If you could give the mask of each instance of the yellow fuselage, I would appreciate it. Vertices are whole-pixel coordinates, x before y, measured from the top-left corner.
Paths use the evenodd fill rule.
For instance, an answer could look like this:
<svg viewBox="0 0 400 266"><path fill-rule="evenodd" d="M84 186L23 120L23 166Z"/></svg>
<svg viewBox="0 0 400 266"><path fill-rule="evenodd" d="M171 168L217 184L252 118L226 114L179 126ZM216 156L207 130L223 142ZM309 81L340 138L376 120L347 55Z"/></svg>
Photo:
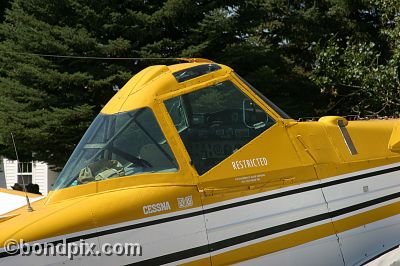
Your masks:
<svg viewBox="0 0 400 266"><path fill-rule="evenodd" d="M80 235L84 238L98 237L100 242L116 232L130 234L135 238L135 230L142 230L156 221L161 229L154 230L148 245L156 245L159 237L159 245L165 245L169 238L171 246L180 241L191 241L178 234L174 238L174 232L163 232L162 227L190 216L191 210L197 213L192 216L204 216L204 224L197 230L205 237L203 245L211 248L207 251L196 251L193 256L179 257L175 260L154 260L168 253L146 254L146 242L142 237L144 258L131 258L132 262L165 263L192 263L229 264L252 259L281 251L335 236L343 243L341 253L346 263L358 263L375 255L384 248L368 248L368 256L346 255L346 238L340 235L370 224L374 224L399 214L400 210L395 191L388 191L392 188L397 189L400 184L391 180L386 186L378 187L376 178L381 178L382 185L386 183L385 174L397 173L400 163L399 144L400 120L371 120L349 121L342 117L324 117L316 121L299 122L282 116L245 83L228 66L218 65L220 69L180 82L171 74L190 68L210 63L193 62L169 66L152 66L135 75L109 102L101 112L104 116L123 113L142 108L150 108L164 135L178 166L176 171L146 172L89 182L54 190L45 198L33 204L33 213L22 208L9 213L13 218L0 220L0 246L9 239L22 239L26 242L31 242ZM169 100L212 86L228 80L264 111L274 124L202 174L198 172L165 103ZM193 237L198 233L188 231L187 238ZM0 265L9 258L0 256ZM333 190L344 191L342 196L334 197L340 193ZM192 199L183 205L181 199ZM169 253L181 254L179 249ZM122 228L114 232L109 228ZM262 208L254 204L265 204ZM310 214L303 217L301 212ZM127 260L116 264L126 264ZM385 194L378 194L385 189Z"/></svg>

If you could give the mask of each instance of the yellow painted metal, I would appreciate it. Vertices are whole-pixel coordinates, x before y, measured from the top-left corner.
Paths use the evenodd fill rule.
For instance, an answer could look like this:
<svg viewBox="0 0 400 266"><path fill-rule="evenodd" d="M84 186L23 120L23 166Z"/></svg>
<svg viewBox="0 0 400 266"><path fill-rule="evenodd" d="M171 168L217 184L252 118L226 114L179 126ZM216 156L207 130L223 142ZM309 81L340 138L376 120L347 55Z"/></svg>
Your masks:
<svg viewBox="0 0 400 266"><path fill-rule="evenodd" d="M220 64L221 69L181 83L177 82L172 73L187 68L209 63L199 60L170 66L154 66L144 69L133 77L107 104L101 112L105 114L113 114L148 107L152 109L179 165L178 173L146 173L100 181L53 191L43 200L33 203L34 212L28 213L23 208L10 213L18 215L1 223L0 238L0 245L10 238L31 241L144 218L161 213L147 215L143 213L142 207L152 203L168 201L172 203L171 209L164 213L172 213L180 210L176 202L177 197L193 195L194 208L227 200L272 190L393 163L400 162L400 120L348 121L341 117L323 117L319 121L301 122L283 118L233 74L233 69ZM164 105L165 100L218 83L225 80L230 80L275 120L276 124L251 141L200 177L190 163L190 157ZM217 262L225 263L238 262L246 251L256 256L300 244L333 234L332 225L321 225L295 234L291 234L254 246L250 246L238 252L229 252L215 257ZM355 216L349 227L340 222L336 222L335 227L341 230L348 230L366 222L384 218L399 212L380 208L379 212ZM235 170L231 162L246 160L260 157L268 158L268 164L261 167ZM355 156L350 153L337 123L342 120L358 152ZM242 180L252 180L250 183Z"/></svg>
<svg viewBox="0 0 400 266"><path fill-rule="evenodd" d="M26 194L30 197L28 198L36 198L41 197L41 195L32 193L24 193L26 192L14 190L8 189L0 188L0 193L3 193L13 195L24 197L25 197Z"/></svg>
<svg viewBox="0 0 400 266"><path fill-rule="evenodd" d="M398 123L394 126L389 142L389 149L393 152L400 153L400 123Z"/></svg>
<svg viewBox="0 0 400 266"><path fill-rule="evenodd" d="M0 216L0 223L15 217L19 215L20 214L16 214L12 215L14 214L8 214L10 215L6 215Z"/></svg>
<svg viewBox="0 0 400 266"><path fill-rule="evenodd" d="M385 206L344 218L334 222L335 227L333 228L330 223L326 223L318 225L305 229L294 232L242 247L221 253L213 256L213 263L220 265L228 265L255 258L307 243L316 240L356 228L365 224L374 222L396 215L400 214L400 203L394 203ZM198 260L184 265L195 265L204 260Z"/></svg>

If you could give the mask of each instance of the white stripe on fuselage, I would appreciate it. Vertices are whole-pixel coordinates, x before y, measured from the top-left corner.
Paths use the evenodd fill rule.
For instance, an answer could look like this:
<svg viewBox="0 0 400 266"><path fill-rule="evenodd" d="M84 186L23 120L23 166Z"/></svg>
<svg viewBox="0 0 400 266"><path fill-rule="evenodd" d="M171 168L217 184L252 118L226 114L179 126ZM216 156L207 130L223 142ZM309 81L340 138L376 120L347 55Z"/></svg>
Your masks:
<svg viewBox="0 0 400 266"><path fill-rule="evenodd" d="M160 256L204 245L204 238L208 236L209 243L213 243L256 231L313 216L327 212L325 198L333 201L328 204L331 211L344 208L359 203L387 195L395 191L399 191L400 181L396 182L395 172L322 188L324 195L323 197L320 188L280 197L207 213L205 217L208 235L205 234L203 215L198 215L186 218L106 235L99 234L99 243L128 242L139 243L143 245L144 257L130 258L112 258L118 259L118 263L127 263ZM249 196L229 200L204 206L205 210L254 199L266 196L325 183L362 174L399 166L400 164L393 164L334 177L320 181L316 181ZM123 223L93 229L72 234L64 235L40 241L47 242L113 229L149 222L184 214L194 213L203 210L200 207ZM328 222L327 219L242 243L224 248L213 252L212 254L217 254L297 231ZM393 200L333 218L338 219L391 203L398 200ZM208 253L195 257L200 258L208 257ZM366 193L362 190L366 185L369 189ZM188 258L186 262L192 260Z"/></svg>

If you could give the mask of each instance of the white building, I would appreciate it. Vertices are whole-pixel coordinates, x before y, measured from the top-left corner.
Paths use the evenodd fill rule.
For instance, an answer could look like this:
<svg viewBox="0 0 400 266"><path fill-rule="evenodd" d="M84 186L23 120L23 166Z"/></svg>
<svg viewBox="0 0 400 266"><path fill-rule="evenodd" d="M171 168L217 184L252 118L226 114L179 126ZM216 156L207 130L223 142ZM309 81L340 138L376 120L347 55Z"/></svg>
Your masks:
<svg viewBox="0 0 400 266"><path fill-rule="evenodd" d="M19 164L15 161L0 157L0 188L5 188L10 189L15 183L19 183L22 187L23 181L27 184L31 183L39 185L39 190L43 195L47 195L55 181L59 173L50 170L47 164L42 162L32 161L34 162L20 162Z"/></svg>

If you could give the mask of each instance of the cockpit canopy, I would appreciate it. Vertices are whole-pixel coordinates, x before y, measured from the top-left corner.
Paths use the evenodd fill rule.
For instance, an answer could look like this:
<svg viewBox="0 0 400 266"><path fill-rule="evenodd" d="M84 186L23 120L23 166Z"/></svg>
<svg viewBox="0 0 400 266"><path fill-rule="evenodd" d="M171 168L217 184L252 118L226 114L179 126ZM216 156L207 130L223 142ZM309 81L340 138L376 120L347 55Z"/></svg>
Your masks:
<svg viewBox="0 0 400 266"><path fill-rule="evenodd" d="M288 118L287 115L245 81L225 66L212 63L200 64L191 64L175 65L170 67L162 66L149 67L136 75L126 84L104 108L91 125L76 148L54 185L55 190L101 180L145 173L162 173L178 171L178 163L158 122L167 123L164 116L155 116L153 112L155 106L167 111L177 131L171 133L182 140L183 145L180 152L189 156L190 162L199 175L203 175L272 126L276 124L276 120L249 95L256 95L272 109L277 117ZM179 94L177 90L191 87ZM158 97L164 101L153 100Z"/></svg>

